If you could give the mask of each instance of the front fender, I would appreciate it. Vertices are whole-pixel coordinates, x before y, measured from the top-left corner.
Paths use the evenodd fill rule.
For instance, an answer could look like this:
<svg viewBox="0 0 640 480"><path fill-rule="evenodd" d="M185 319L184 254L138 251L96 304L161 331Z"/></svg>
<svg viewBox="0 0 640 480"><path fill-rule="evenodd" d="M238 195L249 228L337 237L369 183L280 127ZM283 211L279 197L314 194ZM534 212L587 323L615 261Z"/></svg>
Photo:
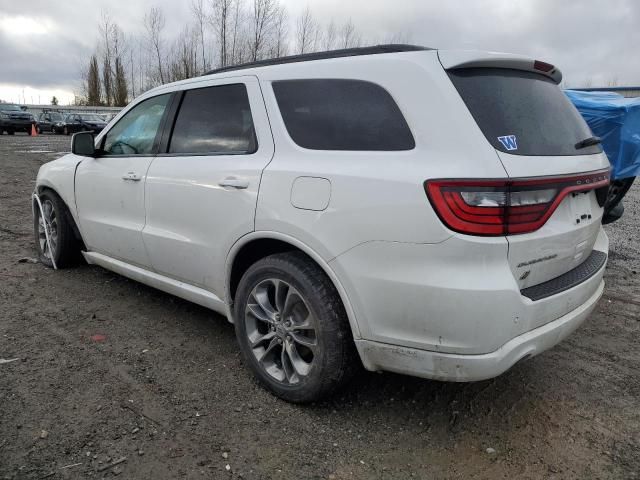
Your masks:
<svg viewBox="0 0 640 480"><path fill-rule="evenodd" d="M82 158L72 154L68 154L56 160L43 164L39 170L36 181L36 192L41 193L44 188L48 188L54 191L64 201L77 226L78 224L77 212L75 200L75 190L74 185L76 168L82 160Z"/></svg>

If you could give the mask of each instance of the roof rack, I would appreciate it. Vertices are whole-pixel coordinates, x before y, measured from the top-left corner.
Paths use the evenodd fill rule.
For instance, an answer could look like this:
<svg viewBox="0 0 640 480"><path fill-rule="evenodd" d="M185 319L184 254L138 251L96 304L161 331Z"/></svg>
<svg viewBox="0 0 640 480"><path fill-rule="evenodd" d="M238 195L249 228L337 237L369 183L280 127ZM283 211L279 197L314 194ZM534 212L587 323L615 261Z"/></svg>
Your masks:
<svg viewBox="0 0 640 480"><path fill-rule="evenodd" d="M208 75L250 68L302 62L346 57L390 53L415 51L434 50L431 48L415 45L401 44L385 44L373 46L334 50L287 56L283 57L262 60L231 66L223 67L206 72L202 75Z"/></svg>

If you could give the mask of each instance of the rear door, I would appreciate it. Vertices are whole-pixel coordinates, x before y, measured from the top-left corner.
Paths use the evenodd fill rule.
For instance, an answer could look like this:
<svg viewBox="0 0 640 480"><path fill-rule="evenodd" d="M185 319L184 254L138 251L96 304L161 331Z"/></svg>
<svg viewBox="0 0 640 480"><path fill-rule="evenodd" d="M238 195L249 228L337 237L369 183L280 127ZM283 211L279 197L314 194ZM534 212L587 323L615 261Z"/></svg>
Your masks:
<svg viewBox="0 0 640 480"><path fill-rule="evenodd" d="M233 78L212 80L195 84L184 92L173 124L166 127L163 151L151 164L146 180L146 225L143 231L143 238L155 270L164 275L211 290L219 296L223 296L226 257L233 244L242 236L254 230L255 209L262 171L272 158L274 147L263 99L257 79L252 76L241 76Z"/></svg>
<svg viewBox="0 0 640 480"><path fill-rule="evenodd" d="M489 143L493 146L510 179L548 178L549 188L542 192L551 198L560 188L557 183L595 181L578 175L596 172L606 175L609 164L599 145L579 146L580 142L593 136L587 125L557 84L561 76L555 67L546 63L516 58L497 59L491 58L468 60L457 64L444 53L441 58L451 80ZM550 280L578 266L590 255L599 232L603 210L596 190L567 194L542 227L533 232L507 236L509 244L509 261L515 278L521 289Z"/></svg>

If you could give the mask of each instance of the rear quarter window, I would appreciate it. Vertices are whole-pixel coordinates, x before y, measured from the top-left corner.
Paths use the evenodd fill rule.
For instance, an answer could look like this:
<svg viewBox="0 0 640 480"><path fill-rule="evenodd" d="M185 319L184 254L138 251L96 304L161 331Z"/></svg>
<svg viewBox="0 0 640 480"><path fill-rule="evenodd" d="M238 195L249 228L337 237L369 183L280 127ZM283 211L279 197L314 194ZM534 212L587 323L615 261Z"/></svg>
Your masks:
<svg viewBox="0 0 640 480"><path fill-rule="evenodd" d="M593 135L582 117L555 82L546 76L531 72L499 68L464 68L451 70L447 73L478 125L488 140L497 150L511 154L535 156L567 156L593 154L602 152L599 145L577 149L575 144Z"/></svg>
<svg viewBox="0 0 640 480"><path fill-rule="evenodd" d="M273 88L284 123L291 138L298 145L304 148L316 150L382 151L393 151L410 150L415 147L415 141L405 119L396 103L388 92L380 86L367 81L340 79L307 79L279 81L273 82Z"/></svg>

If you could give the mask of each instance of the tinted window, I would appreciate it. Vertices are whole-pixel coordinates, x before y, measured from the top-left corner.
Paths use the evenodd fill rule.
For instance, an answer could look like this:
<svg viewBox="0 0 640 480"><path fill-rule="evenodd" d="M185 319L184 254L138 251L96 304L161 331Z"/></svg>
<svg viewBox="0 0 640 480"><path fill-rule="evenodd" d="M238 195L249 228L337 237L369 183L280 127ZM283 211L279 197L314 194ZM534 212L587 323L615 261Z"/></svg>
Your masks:
<svg viewBox="0 0 640 480"><path fill-rule="evenodd" d="M373 83L356 80L323 79L291 80L273 82L273 88L287 131L295 143L304 148L319 150L335 150L386 151L409 150L415 147L414 139L406 122L396 103L387 91Z"/></svg>
<svg viewBox="0 0 640 480"><path fill-rule="evenodd" d="M165 94L143 101L128 112L111 128L104 138L103 147L104 154L119 155L151 154L156 136L171 94Z"/></svg>
<svg viewBox="0 0 640 480"><path fill-rule="evenodd" d="M531 72L494 68L470 68L450 71L449 76L487 139L498 150L512 154L545 156L554 155L577 155L598 153L602 150L598 145L579 149L574 148L577 143L593 135L579 113L551 78Z"/></svg>
<svg viewBox="0 0 640 480"><path fill-rule="evenodd" d="M253 153L257 150L257 144L246 87L242 84L234 84L186 91L177 117L169 147L169 153L204 154L202 153L223 154Z"/></svg>

